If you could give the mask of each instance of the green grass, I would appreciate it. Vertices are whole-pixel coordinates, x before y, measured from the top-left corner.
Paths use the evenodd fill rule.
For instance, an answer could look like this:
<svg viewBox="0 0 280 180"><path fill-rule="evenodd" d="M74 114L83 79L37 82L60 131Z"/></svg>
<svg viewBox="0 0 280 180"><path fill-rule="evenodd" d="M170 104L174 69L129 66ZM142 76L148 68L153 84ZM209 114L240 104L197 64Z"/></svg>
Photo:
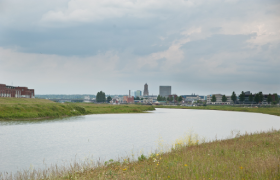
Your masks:
<svg viewBox="0 0 280 180"><path fill-rule="evenodd" d="M226 106L213 106L210 105L206 106L189 106L191 107L185 106L154 106L157 108L164 108L181 109L196 109L211 110L215 110L232 111L248 112L259 113L268 114L273 115L280 116L280 108L278 107L259 107L261 108L242 107Z"/></svg>
<svg viewBox="0 0 280 180"><path fill-rule="evenodd" d="M118 113L142 113L142 112L154 110L154 106L132 105L118 105L100 104L78 103L56 103L48 100L42 99L35 99L13 98L0 98L0 120L34 119L48 118L52 118L68 116L73 116L91 114L95 114Z"/></svg>
<svg viewBox="0 0 280 180"><path fill-rule="evenodd" d="M138 161L133 161L129 159L125 159L118 161L111 160L94 168L89 166L79 167L64 173L53 174L53 179L175 179L202 179L206 180L221 179L271 179L280 179L280 131L273 130L271 131L252 134L238 135L234 139L221 140L217 140L210 142L204 142L200 143L196 139L189 136L185 141L178 141L169 152L153 154L148 157L143 155L139 156Z"/></svg>

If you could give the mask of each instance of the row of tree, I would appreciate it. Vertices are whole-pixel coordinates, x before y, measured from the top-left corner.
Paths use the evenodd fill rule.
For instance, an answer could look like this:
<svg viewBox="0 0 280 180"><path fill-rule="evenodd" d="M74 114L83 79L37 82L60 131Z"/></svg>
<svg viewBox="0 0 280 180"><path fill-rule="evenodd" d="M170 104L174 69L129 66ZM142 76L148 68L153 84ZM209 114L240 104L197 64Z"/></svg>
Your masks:
<svg viewBox="0 0 280 180"><path fill-rule="evenodd" d="M158 94L157 101L166 101L173 102L174 99L177 103L178 102L181 102L183 100L182 96L178 96L180 97L176 96L177 97L173 98L173 96L170 96L166 98L167 97L163 97L159 95Z"/></svg>
<svg viewBox="0 0 280 180"><path fill-rule="evenodd" d="M260 92L254 95L251 92L248 98L248 101L252 103L252 102L256 102L257 104L264 101L264 96L262 92ZM271 95L270 93L267 97L267 99L266 99L269 104L271 103L275 104L279 103L279 98L276 92L275 94ZM245 92L244 94L243 90L239 96L239 101L244 103L245 101ZM233 92L231 96L231 100L235 103L236 103L237 97L234 91ZM227 98L224 94L222 97L222 102L227 102L228 99ZM213 95L211 99L211 102L216 102L216 100L217 100L215 95ZM274 102L273 99L273 95L274 97Z"/></svg>

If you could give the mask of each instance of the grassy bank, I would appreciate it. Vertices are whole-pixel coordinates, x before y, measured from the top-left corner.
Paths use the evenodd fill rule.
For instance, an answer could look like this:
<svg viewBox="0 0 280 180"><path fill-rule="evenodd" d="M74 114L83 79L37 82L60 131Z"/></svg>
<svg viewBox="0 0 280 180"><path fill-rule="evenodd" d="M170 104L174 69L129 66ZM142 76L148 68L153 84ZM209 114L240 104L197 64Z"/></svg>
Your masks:
<svg viewBox="0 0 280 180"><path fill-rule="evenodd" d="M110 160L104 163L98 163L94 166L86 163L82 165L76 164L72 164L70 168L63 167L59 168L55 166L43 171L26 171L18 173L14 177L4 174L3 179L13 179L34 179L34 177L42 177L42 179L106 179L195 179L209 180L224 179L235 179L239 180L252 179L268 179L273 180L280 179L280 131L273 130L271 131L252 134L238 135L234 138L225 140L217 140L210 142L200 142L194 137L190 136L183 141L178 141L168 152L151 154L149 157L142 155L138 157L138 161L133 161L128 158L117 161Z"/></svg>
<svg viewBox="0 0 280 180"><path fill-rule="evenodd" d="M184 106L154 106L157 108L165 108L182 109L196 109L211 110L215 110L232 111L251 112L256 113L260 113L273 115L280 116L280 108L278 107L262 107L258 108L244 107L224 106L213 106L210 105L206 106L196 106L192 107Z"/></svg>
<svg viewBox="0 0 280 180"><path fill-rule="evenodd" d="M116 106L105 104L100 104L78 103L64 103L66 104L57 103L44 99L36 99L14 98L0 98L0 120L26 119L54 118L57 117L71 116L91 114L95 114L118 113L139 113L147 111L154 110L154 106L130 105L120 105Z"/></svg>
<svg viewBox="0 0 280 180"><path fill-rule="evenodd" d="M154 154L149 157L141 156L137 162L132 162L128 159L123 161L116 162L112 161L106 165L93 169L84 169L83 172L71 172L63 179L149 179L221 179L280 179L280 145L279 141L280 137L280 131L269 131L271 132L246 135L239 136L235 138L221 141L217 140L209 143L203 143L198 145L197 141L190 139L184 143L177 143L171 152L165 153Z"/></svg>

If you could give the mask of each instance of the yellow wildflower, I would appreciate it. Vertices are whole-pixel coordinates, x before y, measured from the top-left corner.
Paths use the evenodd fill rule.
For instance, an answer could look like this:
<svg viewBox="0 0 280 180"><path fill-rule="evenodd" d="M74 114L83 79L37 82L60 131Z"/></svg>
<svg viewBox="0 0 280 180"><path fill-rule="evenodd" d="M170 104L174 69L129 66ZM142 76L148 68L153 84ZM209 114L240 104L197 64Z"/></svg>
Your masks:
<svg viewBox="0 0 280 180"><path fill-rule="evenodd" d="M187 166L187 164L183 165L186 166Z"/></svg>
<svg viewBox="0 0 280 180"><path fill-rule="evenodd" d="M124 168L123 171L126 171L127 169L128 168Z"/></svg>

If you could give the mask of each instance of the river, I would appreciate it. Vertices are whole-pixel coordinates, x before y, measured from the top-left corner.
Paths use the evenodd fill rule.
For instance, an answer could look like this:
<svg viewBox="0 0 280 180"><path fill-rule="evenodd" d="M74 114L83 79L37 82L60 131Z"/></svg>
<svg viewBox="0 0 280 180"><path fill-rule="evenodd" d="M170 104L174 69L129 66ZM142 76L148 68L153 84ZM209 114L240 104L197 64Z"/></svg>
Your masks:
<svg viewBox="0 0 280 180"><path fill-rule="evenodd" d="M142 153L146 154L154 150L158 147L159 137L163 140L165 144L171 144L178 138L191 131L206 139L211 140L216 138L220 139L229 138L231 131L245 133L272 129L280 129L280 117L269 115L253 113L223 111L203 110L169 109L155 109L157 110L149 113L133 114L113 114L91 115L50 120L30 121L0 121L0 172L15 172L29 169L31 166L35 168L43 168L53 164L59 165L75 161L82 161L86 158L106 160L122 157L131 156L133 152L136 156Z"/></svg>

